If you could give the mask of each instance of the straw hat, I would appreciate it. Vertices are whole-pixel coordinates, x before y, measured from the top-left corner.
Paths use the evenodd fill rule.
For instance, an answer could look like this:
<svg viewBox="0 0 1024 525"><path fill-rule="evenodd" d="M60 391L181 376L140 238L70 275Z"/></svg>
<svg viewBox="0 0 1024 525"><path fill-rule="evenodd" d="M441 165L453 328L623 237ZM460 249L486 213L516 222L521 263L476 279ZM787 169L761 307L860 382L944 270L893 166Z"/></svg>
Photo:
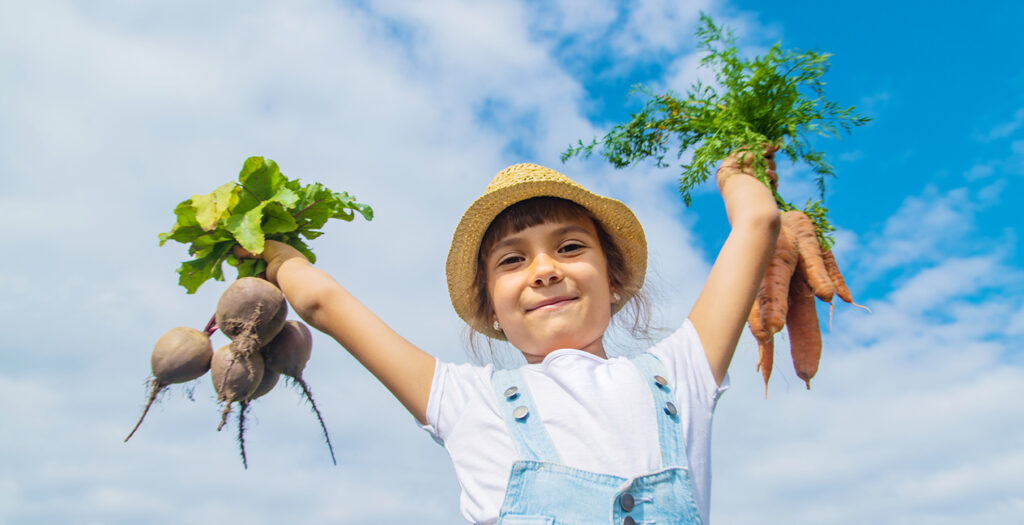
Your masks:
<svg viewBox="0 0 1024 525"><path fill-rule="evenodd" d="M487 187L483 195L475 200L464 213L454 233L446 264L447 281L450 297L457 314L474 329L492 338L505 339L504 334L487 324L475 322L476 292L474 284L481 241L493 219L510 205L530 198L543 196L558 197L577 203L587 209L603 226L623 255L627 271L632 278L621 292L622 300L613 305L613 313L623 306L643 284L647 261L647 250L645 237L642 227L630 209L620 201L595 194L558 172L540 165L525 163L510 166L497 174Z"/></svg>

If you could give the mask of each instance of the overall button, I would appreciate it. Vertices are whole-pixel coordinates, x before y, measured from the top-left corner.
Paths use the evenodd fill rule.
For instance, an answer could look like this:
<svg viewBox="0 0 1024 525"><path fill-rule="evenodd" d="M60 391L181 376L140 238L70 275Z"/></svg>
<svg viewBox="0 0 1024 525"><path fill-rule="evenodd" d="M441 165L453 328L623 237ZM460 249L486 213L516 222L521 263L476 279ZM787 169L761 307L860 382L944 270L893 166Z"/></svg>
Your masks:
<svg viewBox="0 0 1024 525"><path fill-rule="evenodd" d="M675 405L670 401L665 403L664 409L666 413L670 416L675 416L677 413L677 409Z"/></svg>
<svg viewBox="0 0 1024 525"><path fill-rule="evenodd" d="M631 517L630 516L626 516L622 521L622 525L636 525L636 521Z"/></svg>
<svg viewBox="0 0 1024 525"><path fill-rule="evenodd" d="M515 399L518 395L518 389L516 386L512 386L504 391L504 396L507 400L511 400Z"/></svg>
<svg viewBox="0 0 1024 525"><path fill-rule="evenodd" d="M668 381L663 377L659 375L655 375L653 379L656 383L662 387L667 387L668 385Z"/></svg>
<svg viewBox="0 0 1024 525"><path fill-rule="evenodd" d="M528 408L525 406L519 406L513 410L513 414L514 418L518 420L524 420L528 416L529 412Z"/></svg>
<svg viewBox="0 0 1024 525"><path fill-rule="evenodd" d="M635 502L634 497L629 493L625 493L620 496L619 501L621 508L626 512L630 512L634 508Z"/></svg>

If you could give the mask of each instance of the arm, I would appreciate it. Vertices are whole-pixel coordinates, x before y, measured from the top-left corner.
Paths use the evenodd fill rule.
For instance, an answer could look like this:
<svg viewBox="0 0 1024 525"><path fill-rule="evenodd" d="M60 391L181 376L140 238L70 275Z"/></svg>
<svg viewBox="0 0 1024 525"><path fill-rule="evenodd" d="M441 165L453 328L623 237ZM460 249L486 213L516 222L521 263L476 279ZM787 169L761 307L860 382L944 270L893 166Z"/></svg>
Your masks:
<svg viewBox="0 0 1024 525"><path fill-rule="evenodd" d="M434 372L435 358L412 344L393 330L324 271L315 267L300 253L289 245L268 240L262 257L268 262L267 279L278 285L297 314L312 326L334 338L389 389L420 423L425 423L426 408Z"/></svg>
<svg viewBox="0 0 1024 525"><path fill-rule="evenodd" d="M741 166L734 154L725 160L717 175L718 184L725 206L731 230L712 268L708 278L689 316L700 338L716 381L719 385L725 376L775 244L780 227L780 220L775 201L770 188L749 174L753 172L749 166ZM769 150L770 176L774 174L773 152Z"/></svg>

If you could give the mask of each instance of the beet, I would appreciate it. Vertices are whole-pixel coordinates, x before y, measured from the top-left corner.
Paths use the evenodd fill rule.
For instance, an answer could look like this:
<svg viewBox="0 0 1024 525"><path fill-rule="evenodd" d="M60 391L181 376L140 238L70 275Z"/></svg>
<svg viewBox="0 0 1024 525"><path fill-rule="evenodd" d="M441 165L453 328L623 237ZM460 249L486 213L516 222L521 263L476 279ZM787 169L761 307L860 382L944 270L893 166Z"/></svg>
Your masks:
<svg viewBox="0 0 1024 525"><path fill-rule="evenodd" d="M228 287L218 301L216 312L217 328L234 341L240 339L238 348L244 353L253 353L272 339L283 327L287 314L287 304L284 294L270 282L256 277L246 277L237 280Z"/></svg>
<svg viewBox="0 0 1024 525"><path fill-rule="evenodd" d="M208 336L202 332L189 327L175 327L164 334L156 343L151 358L151 367L154 375L160 383L170 384L187 382L202 376L209 370L213 353L212 344Z"/></svg>
<svg viewBox="0 0 1024 525"><path fill-rule="evenodd" d="M182 326L171 329L158 339L151 355L151 368L154 376L149 380L150 392L147 403L139 420L124 441L127 442L137 430L160 393L172 384L188 382L205 374L210 368L213 352L211 343L207 334L191 328Z"/></svg>
<svg viewBox="0 0 1024 525"><path fill-rule="evenodd" d="M312 345L312 337L309 328L303 323L294 320L285 322L285 325L273 340L261 349L267 368L281 373L291 378L293 383L299 386L309 403L321 426L333 463L337 464L327 429L321 414L316 405L308 385L302 378L302 373L311 355Z"/></svg>
<svg viewBox="0 0 1024 525"><path fill-rule="evenodd" d="M268 367L265 367L261 381L250 397L250 400L254 400L270 392L277 384L281 375L279 372L273 370Z"/></svg>
<svg viewBox="0 0 1024 525"><path fill-rule="evenodd" d="M227 404L238 401L248 401L260 384L264 373L265 366L262 358L258 353L251 356L243 355L236 350L233 342L218 349L214 354L211 364L211 369L214 388L218 394L218 400Z"/></svg>
<svg viewBox="0 0 1024 525"><path fill-rule="evenodd" d="M299 379L311 355L312 345L312 334L306 325L298 321L286 321L285 325L274 339L262 349L263 354L267 367L289 377Z"/></svg>
<svg viewBox="0 0 1024 525"><path fill-rule="evenodd" d="M232 403L238 402L240 406L238 439L243 466L247 469L247 461L244 440L244 423L250 400L262 381L265 369L263 359L259 353L245 354L238 351L236 344L233 342L218 349L214 354L211 364L211 373L214 387L218 395L218 400L224 404L218 431L222 429L231 410Z"/></svg>

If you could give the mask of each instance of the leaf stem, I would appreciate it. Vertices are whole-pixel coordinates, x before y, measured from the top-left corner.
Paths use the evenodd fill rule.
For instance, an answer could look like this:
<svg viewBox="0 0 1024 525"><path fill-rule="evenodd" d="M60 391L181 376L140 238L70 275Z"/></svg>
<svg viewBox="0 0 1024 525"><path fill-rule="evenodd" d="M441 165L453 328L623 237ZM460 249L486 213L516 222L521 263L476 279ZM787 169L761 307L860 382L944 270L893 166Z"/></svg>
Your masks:
<svg viewBox="0 0 1024 525"><path fill-rule="evenodd" d="M216 312L211 317L204 330L207 336L210 336L218 330L216 319Z"/></svg>
<svg viewBox="0 0 1024 525"><path fill-rule="evenodd" d="M323 200L324 199L319 199L314 201L293 215L293 218L297 218L306 211L315 205Z"/></svg>

